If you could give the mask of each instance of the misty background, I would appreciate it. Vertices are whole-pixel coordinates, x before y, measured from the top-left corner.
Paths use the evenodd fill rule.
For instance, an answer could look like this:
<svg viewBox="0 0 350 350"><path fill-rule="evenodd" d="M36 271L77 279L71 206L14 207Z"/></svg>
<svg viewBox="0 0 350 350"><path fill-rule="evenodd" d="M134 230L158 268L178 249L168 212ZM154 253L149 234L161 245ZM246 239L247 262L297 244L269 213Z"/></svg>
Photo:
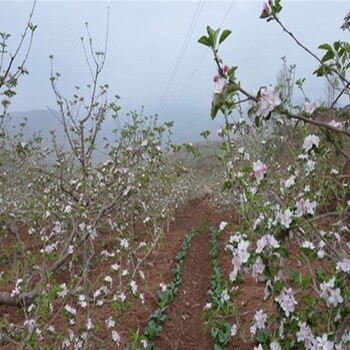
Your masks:
<svg viewBox="0 0 350 350"><path fill-rule="evenodd" d="M60 125L46 108L56 109L55 98L50 86L50 55L54 55L54 70L61 73L59 84L61 92L67 97L73 96L76 86L81 86L81 93L89 82L90 75L81 43L81 37L87 38L85 22L89 23L89 28L96 52L104 49L108 9L109 7L109 28L107 61L99 83L110 85L109 96L119 95L122 120L127 120L126 114L131 110L140 110L143 105L145 115L158 114L161 121L175 121L174 140L178 142L199 140L201 131L206 129L215 130L221 125L220 116L211 122L210 113L214 75L216 71L212 53L204 46L196 43L200 36L206 34L206 26L232 30L232 34L223 44L219 53L225 64L238 66L237 76L243 87L249 91L257 90L261 85L275 84L277 74L282 64L281 57L286 56L289 64L296 64L296 79L306 77L305 90L308 96L321 102L325 100L325 80L311 75L317 67L317 62L294 43L275 22L268 23L260 18L263 1L197 1L37 1L32 23L37 25L31 50L26 66L30 74L21 78L9 111L15 122L27 116L30 131L56 129ZM285 25L305 45L320 56L323 52L316 48L323 43L349 39L349 33L340 29L344 17L350 9L350 1L291 1L285 0L280 18ZM26 25L33 1L0 1L0 31L11 33L8 51L13 52ZM296 99L302 101L300 93L295 89ZM111 120L106 120L106 129L110 128Z"/></svg>

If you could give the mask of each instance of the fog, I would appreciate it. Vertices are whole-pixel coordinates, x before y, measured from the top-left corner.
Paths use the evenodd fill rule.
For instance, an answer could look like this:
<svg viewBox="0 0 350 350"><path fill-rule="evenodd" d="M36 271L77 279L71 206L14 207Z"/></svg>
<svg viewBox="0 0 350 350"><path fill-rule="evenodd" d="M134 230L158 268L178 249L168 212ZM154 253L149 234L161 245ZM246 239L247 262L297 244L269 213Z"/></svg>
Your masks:
<svg viewBox="0 0 350 350"><path fill-rule="evenodd" d="M297 65L296 78L306 77L305 89L309 96L317 99L321 102L324 97L325 83L311 74L317 67L317 62L293 42L275 22L267 23L259 18L262 8L262 1L132 1L37 1L33 22L38 25L26 67L31 75L21 78L10 112L55 108L55 99L49 83L50 71L49 55L54 55L55 70L62 74L59 85L62 92L68 97L73 94L75 86L81 86L83 91L90 77L80 39L87 36L84 22L88 23L95 50L103 50L106 33L107 16L109 10L109 33L106 65L99 82L110 84L110 96L117 95L121 96L122 116L130 110L139 110L143 105L145 114L159 114L161 120L175 120L175 138L179 141L198 140L200 131L209 128L213 130L221 124L220 117L212 123L210 112L215 66L211 52L196 42L208 26L232 29L232 33L222 46L220 54L226 64L238 66L237 75L245 89L252 91L263 85L274 84L281 65L281 57L286 56L289 63ZM319 44L339 40L348 40L348 33L340 30L343 18L350 9L349 1L282 1L283 9L280 17L284 24L308 47L320 56L322 52L317 49ZM32 1L0 1L0 31L5 31L12 34L9 47L11 53L20 39L32 5ZM175 70L181 51L184 47L182 59ZM45 128L45 122L40 118L39 126ZM183 47L187 36L189 45ZM190 33L191 23L195 25Z"/></svg>

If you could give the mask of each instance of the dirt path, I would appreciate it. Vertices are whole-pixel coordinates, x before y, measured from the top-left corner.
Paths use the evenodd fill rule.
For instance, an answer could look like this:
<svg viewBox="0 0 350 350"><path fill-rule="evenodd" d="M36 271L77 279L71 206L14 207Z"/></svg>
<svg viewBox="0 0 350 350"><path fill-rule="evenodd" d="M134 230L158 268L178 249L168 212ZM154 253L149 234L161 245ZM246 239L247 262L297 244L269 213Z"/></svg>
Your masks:
<svg viewBox="0 0 350 350"><path fill-rule="evenodd" d="M196 227L197 233L192 240L190 249L184 261L181 285L175 298L166 313L168 318L165 322L163 329L155 343L155 348L161 350L180 350L199 349L204 350L213 348L213 344L210 334L203 335L203 322L199 319L205 305L210 299L207 292L210 287L211 263L209 254L210 242L209 225L217 225L220 221L220 216L216 215L207 203L204 201L199 204L199 216L201 220L201 226Z"/></svg>

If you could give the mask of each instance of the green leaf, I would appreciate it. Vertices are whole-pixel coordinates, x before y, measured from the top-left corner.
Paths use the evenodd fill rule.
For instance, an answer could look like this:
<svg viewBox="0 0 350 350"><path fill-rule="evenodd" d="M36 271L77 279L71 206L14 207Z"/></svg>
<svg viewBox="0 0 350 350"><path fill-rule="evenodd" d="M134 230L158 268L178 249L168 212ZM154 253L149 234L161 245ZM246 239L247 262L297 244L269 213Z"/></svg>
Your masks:
<svg viewBox="0 0 350 350"><path fill-rule="evenodd" d="M275 2L273 6L272 7L273 11L277 14L282 10L282 6L280 4L281 0L275 0Z"/></svg>
<svg viewBox="0 0 350 350"><path fill-rule="evenodd" d="M337 42L334 42L333 46L336 51L338 51L340 47L340 41L335 41Z"/></svg>
<svg viewBox="0 0 350 350"><path fill-rule="evenodd" d="M322 62L325 62L334 58L334 52L331 50L329 50L322 58Z"/></svg>
<svg viewBox="0 0 350 350"><path fill-rule="evenodd" d="M318 48L323 50L332 51L332 49L331 45L327 44L329 43L323 43L325 44L321 44Z"/></svg>
<svg viewBox="0 0 350 350"><path fill-rule="evenodd" d="M211 47L212 45L212 40L209 38L205 36L202 36L198 41L198 43L202 44L206 46Z"/></svg>
<svg viewBox="0 0 350 350"><path fill-rule="evenodd" d="M238 89L239 91L240 85L238 84L234 84L232 83L228 85L227 90L227 94L233 93L237 91Z"/></svg>
<svg viewBox="0 0 350 350"><path fill-rule="evenodd" d="M214 39L214 37L215 31L209 26L207 26L207 32L209 36L210 39Z"/></svg>
<svg viewBox="0 0 350 350"><path fill-rule="evenodd" d="M33 23L30 23L28 26L28 27L33 33L36 29L37 27L38 26L33 24Z"/></svg>
<svg viewBox="0 0 350 350"><path fill-rule="evenodd" d="M200 135L206 139L207 139L211 132L209 131L211 130L206 130L200 133Z"/></svg>
<svg viewBox="0 0 350 350"><path fill-rule="evenodd" d="M287 259L289 256L287 249L285 247L282 247L278 248L278 251L283 258Z"/></svg>
<svg viewBox="0 0 350 350"><path fill-rule="evenodd" d="M232 187L232 183L228 180L226 181L225 181L222 187L221 192L223 192L231 188Z"/></svg>
<svg viewBox="0 0 350 350"><path fill-rule="evenodd" d="M316 272L316 275L319 280L322 280L324 278L325 272L324 268L321 266L319 267L318 268Z"/></svg>
<svg viewBox="0 0 350 350"><path fill-rule="evenodd" d="M220 108L218 105L214 104L212 104L211 111L211 116L212 120L214 120Z"/></svg>
<svg viewBox="0 0 350 350"><path fill-rule="evenodd" d="M346 52L349 53L350 53L350 44L348 43L344 43L343 47Z"/></svg>
<svg viewBox="0 0 350 350"><path fill-rule="evenodd" d="M281 280L277 280L274 284L274 291L277 293L281 292L281 291L283 287L283 282Z"/></svg>
<svg viewBox="0 0 350 350"><path fill-rule="evenodd" d="M261 124L260 121L260 117L256 116L254 122L257 128L258 127L259 128Z"/></svg>
<svg viewBox="0 0 350 350"><path fill-rule="evenodd" d="M256 335L256 340L261 344L266 344L266 343L268 339L269 334L267 329L265 329L258 333L257 337Z"/></svg>
<svg viewBox="0 0 350 350"><path fill-rule="evenodd" d="M231 31L226 29L227 30L224 30L220 36L219 41L219 45L232 33Z"/></svg>
<svg viewBox="0 0 350 350"><path fill-rule="evenodd" d="M216 46L218 35L220 31L220 29L216 29L218 30L214 31L213 37L213 41L214 45L212 46Z"/></svg>
<svg viewBox="0 0 350 350"><path fill-rule="evenodd" d="M227 73L229 77L234 78L234 74L238 67L236 66L232 66L228 71ZM238 85L240 85L239 82Z"/></svg>

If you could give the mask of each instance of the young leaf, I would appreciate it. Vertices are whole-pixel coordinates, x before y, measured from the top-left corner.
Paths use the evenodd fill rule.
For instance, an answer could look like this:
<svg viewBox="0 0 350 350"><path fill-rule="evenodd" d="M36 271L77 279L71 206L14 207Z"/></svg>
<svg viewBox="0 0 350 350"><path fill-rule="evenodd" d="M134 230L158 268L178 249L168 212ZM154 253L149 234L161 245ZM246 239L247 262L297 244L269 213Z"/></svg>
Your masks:
<svg viewBox="0 0 350 350"><path fill-rule="evenodd" d="M317 48L329 51L333 50L332 49L331 45L330 45L326 43L322 44Z"/></svg>
<svg viewBox="0 0 350 350"><path fill-rule="evenodd" d="M231 33L231 31L229 30L224 30L221 35L219 39L219 44L221 44Z"/></svg>
<svg viewBox="0 0 350 350"><path fill-rule="evenodd" d="M210 130L206 130L200 133L200 135L206 139L207 139L210 134Z"/></svg>
<svg viewBox="0 0 350 350"><path fill-rule="evenodd" d="M214 120L220 108L218 105L214 104L212 104L211 112L211 116L212 120Z"/></svg>
<svg viewBox="0 0 350 350"><path fill-rule="evenodd" d="M213 29L209 26L207 26L207 32L209 36L209 38L213 39L214 37L214 33L215 33Z"/></svg>
<svg viewBox="0 0 350 350"><path fill-rule="evenodd" d="M329 50L322 58L322 62L325 62L329 60L334 58L334 52L331 50Z"/></svg>
<svg viewBox="0 0 350 350"><path fill-rule="evenodd" d="M198 41L198 43L202 44L206 46L210 47L212 46L211 41L208 37L204 36L202 36Z"/></svg>

